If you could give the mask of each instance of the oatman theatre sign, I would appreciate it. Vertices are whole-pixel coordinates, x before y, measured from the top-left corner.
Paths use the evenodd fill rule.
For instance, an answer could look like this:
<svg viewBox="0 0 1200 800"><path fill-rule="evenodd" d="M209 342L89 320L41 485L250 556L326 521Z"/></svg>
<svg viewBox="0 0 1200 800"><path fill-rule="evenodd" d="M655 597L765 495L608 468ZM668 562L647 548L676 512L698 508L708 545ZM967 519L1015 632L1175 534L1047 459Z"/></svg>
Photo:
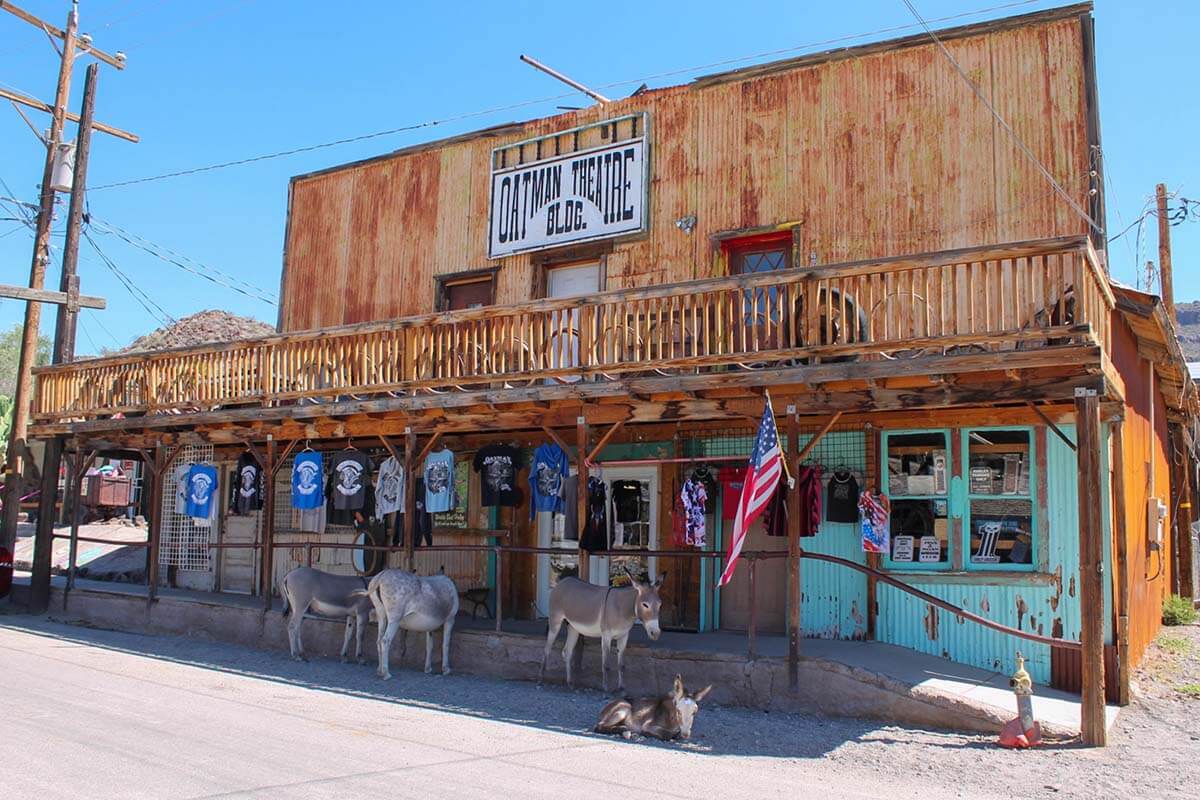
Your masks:
<svg viewBox="0 0 1200 800"><path fill-rule="evenodd" d="M489 258L497 258L516 253L639 232L646 229L646 189L647 173L645 136L504 168L496 168L493 162L489 220Z"/></svg>

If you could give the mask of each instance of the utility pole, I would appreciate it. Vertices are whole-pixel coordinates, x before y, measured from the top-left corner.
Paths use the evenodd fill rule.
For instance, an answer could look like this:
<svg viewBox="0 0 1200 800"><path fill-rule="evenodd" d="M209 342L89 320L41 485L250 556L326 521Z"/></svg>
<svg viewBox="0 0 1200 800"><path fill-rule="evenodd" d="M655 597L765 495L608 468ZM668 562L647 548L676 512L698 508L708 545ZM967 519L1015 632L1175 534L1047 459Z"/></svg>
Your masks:
<svg viewBox="0 0 1200 800"><path fill-rule="evenodd" d="M75 118L66 110L76 52L86 53L119 69L124 69L125 57L119 52L114 56L92 47L90 37L78 38L78 10L76 1L69 12L65 28L59 29L6 0L0 0L0 9L35 27L53 39L61 40L60 65L53 106L15 93L5 93L4 98L52 114L48 137L43 140L46 150L29 283L31 297L43 292L46 267L50 260L49 245L55 197L52 181L55 158L61 142L65 118ZM20 499L24 487L25 461L28 456L27 433L30 418L32 383L31 371L36 355L41 316L41 302L27 300L5 474L3 514L0 518L0 545L12 551L15 540ZM95 127L120 138L136 142L137 136L96 122ZM72 309L72 316L78 312L68 296L68 309Z"/></svg>
<svg viewBox="0 0 1200 800"><path fill-rule="evenodd" d="M1173 292L1173 279L1171 259L1170 234L1170 221L1168 216L1167 199L1167 192L1165 184L1159 183L1156 188L1157 210L1159 241L1159 261L1161 292L1164 305L1169 317L1173 323L1177 324L1177 320Z"/></svg>

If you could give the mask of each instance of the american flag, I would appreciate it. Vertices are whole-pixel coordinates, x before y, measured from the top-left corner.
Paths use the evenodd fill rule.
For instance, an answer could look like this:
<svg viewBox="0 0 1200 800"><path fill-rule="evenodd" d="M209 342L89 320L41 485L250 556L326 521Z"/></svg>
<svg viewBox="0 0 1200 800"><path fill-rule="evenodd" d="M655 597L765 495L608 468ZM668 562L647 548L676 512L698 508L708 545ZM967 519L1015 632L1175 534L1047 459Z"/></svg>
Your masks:
<svg viewBox="0 0 1200 800"><path fill-rule="evenodd" d="M784 467L780 443L770 399L768 394L745 478L734 522L734 527L727 554L727 563L718 583L719 587L727 585L731 580L750 525L762 514L780 482Z"/></svg>

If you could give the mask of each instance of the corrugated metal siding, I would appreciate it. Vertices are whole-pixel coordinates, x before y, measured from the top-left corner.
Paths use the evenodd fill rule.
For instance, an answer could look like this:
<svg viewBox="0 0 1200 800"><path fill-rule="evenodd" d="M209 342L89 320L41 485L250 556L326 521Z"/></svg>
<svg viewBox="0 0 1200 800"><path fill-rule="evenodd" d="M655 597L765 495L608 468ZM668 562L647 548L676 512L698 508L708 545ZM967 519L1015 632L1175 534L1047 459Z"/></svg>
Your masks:
<svg viewBox="0 0 1200 800"><path fill-rule="evenodd" d="M1076 454L1054 435L1046 437L1046 472L1048 507L1048 572L1054 579L1048 584L1018 578L970 584L949 584L935 578L914 580L915 587L1003 624L1044 635L1078 640L1080 629L1080 610L1078 600L1078 511ZM1015 669L1015 654L1019 651L1028 659L1027 668L1037 682L1048 683L1051 677L1050 648L960 620L893 588L880 585L877 637L884 641L982 668L1007 673ZM1107 638L1111 641L1110 612L1105 613ZM1059 426L1073 438L1074 425ZM1111 594L1105 594L1111 610Z"/></svg>
<svg viewBox="0 0 1200 800"><path fill-rule="evenodd" d="M281 329L286 331L381 319L433 309L433 276L486 266L489 155L493 146L636 111L649 111L651 144L650 233L617 244L609 257L609 288L624 288L705 277L716 268L708 236L722 231L802 219L802 251L825 263L1086 232L1085 225L1051 189L933 44L796 67L788 71L699 87L675 87L528 123L515 132L457 142L297 180L293 185ZM1086 147L1082 39L1077 18L947 41L947 47L1024 140L1081 204L1086 204L1089 155ZM527 301L533 285L531 257L524 255L499 260L497 303ZM690 236L675 228L674 220L695 213L698 225Z"/></svg>

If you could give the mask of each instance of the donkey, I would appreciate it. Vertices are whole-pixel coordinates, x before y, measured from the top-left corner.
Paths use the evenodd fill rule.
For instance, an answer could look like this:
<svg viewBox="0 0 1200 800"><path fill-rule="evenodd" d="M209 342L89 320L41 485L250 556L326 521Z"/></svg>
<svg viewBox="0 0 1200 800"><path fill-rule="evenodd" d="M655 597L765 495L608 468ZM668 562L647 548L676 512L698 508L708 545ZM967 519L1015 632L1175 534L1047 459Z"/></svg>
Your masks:
<svg viewBox="0 0 1200 800"><path fill-rule="evenodd" d="M378 628L378 677L390 680L389 650L399 628L426 633L426 655L424 672L432 673L433 631L442 628L442 675L449 675L451 671L449 657L451 634L459 608L459 597L456 584L444 574L423 578L401 569L386 569L372 578L366 589L353 592L369 599L375 610Z"/></svg>
<svg viewBox="0 0 1200 800"><path fill-rule="evenodd" d="M686 692L681 677L678 673L674 678L672 691L660 697L624 698L611 700L601 711L594 732L606 734L619 734L628 739L633 734L640 734L664 740L679 738L689 740L700 702L708 695L712 688L710 684L696 693Z"/></svg>
<svg viewBox="0 0 1200 800"><path fill-rule="evenodd" d="M538 680L541 685L550 652L564 621L569 625L563 652L566 669L566 684L573 689L572 657L579 636L599 637L601 641L602 677L604 691L608 691L608 658L613 640L617 642L617 691L623 690L623 656L631 629L636 622L641 622L651 640L657 640L661 634L659 615L661 604L659 590L666 577L665 571L653 583L643 582L626 571L631 583L630 587L601 587L570 577L562 578L550 592L547 640Z"/></svg>
<svg viewBox="0 0 1200 800"><path fill-rule="evenodd" d="M346 619L346 627L341 656L343 663L347 660L352 631L356 634L356 663L363 664L363 630L371 611L371 603L364 597L355 596L368 584L366 578L330 574L310 567L297 567L285 575L280 585L280 590L288 620L287 624L291 654L294 660L307 661L301 639L301 629L305 614L310 608L319 615Z"/></svg>

